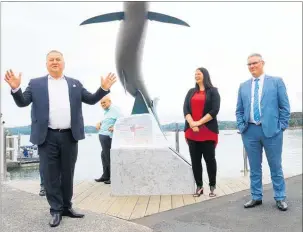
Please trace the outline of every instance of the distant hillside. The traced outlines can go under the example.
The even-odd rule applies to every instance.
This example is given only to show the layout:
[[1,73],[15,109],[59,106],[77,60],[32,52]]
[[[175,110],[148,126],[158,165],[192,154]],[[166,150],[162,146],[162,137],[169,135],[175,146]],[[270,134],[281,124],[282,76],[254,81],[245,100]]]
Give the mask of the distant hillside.
[[290,127],[302,127],[302,120],[303,116],[302,112],[292,112],[291,114],[291,118],[289,124]]
[[[20,134],[18,133],[25,135],[29,135],[31,131],[30,125],[26,126],[18,127],[6,128],[5,129],[9,131],[10,134],[15,135]],[[169,123],[169,124],[162,125],[162,130],[165,131],[176,131],[177,128],[182,131],[184,130],[184,123]],[[221,121],[223,122],[219,122],[219,129],[221,130],[236,129],[236,123],[232,121]],[[85,133],[97,133],[97,131],[94,126],[85,126]]]
[[[302,119],[303,115],[302,112],[292,112],[289,124],[290,128],[302,127]],[[18,133],[25,135],[29,135],[31,131],[30,126],[29,124],[28,126],[5,128],[10,134],[15,135],[20,134]],[[183,131],[184,129],[184,123],[170,123],[168,124],[162,125],[163,132],[164,131],[176,131],[176,129]],[[233,130],[237,129],[236,126],[236,122],[234,121],[220,121],[218,122],[219,126],[219,130]],[[94,126],[85,126],[85,133],[97,133],[97,131]]]
[[292,112],[291,114],[291,118],[294,119],[302,119],[303,115],[303,113],[301,112]]
[[[6,128],[4,129],[7,130],[8,130],[10,134],[15,135],[20,134],[18,133],[25,135],[29,135],[31,131],[30,125],[26,126],[18,127]],[[97,133],[97,131],[95,127],[93,126],[85,126],[85,133]]]
[[[163,131],[176,131],[176,129],[183,131],[184,129],[185,124],[183,123],[170,123],[162,126]],[[236,122],[234,121],[220,121],[218,122],[219,128],[219,130],[233,130],[237,129],[236,126]]]

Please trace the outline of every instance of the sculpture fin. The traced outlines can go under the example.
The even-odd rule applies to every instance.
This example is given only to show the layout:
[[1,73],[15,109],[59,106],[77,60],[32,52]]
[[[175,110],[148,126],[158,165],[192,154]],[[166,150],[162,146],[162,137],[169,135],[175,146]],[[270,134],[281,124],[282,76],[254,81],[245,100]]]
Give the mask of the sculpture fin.
[[82,22],[80,25],[83,25],[96,23],[100,23],[113,21],[122,20],[124,19],[124,12],[113,12],[115,13],[110,13],[97,16],[90,18]]
[[131,115],[132,114],[141,114],[150,113],[148,106],[144,97],[140,90],[137,90],[135,98],[135,100],[132,111]]
[[155,106],[156,106],[159,99],[157,98],[153,100],[153,103],[151,107],[149,108],[147,103],[141,91],[139,90],[138,89],[136,95],[134,104],[131,115],[132,114],[140,114],[149,113],[153,114],[154,117],[159,127],[163,134],[163,131],[157,114]]
[[171,16],[159,13],[149,11],[147,15],[147,17],[149,20],[161,22],[166,23],[168,23],[180,25],[190,27],[189,24],[188,24],[182,20],[179,19]]
[[[117,12],[109,13],[93,17],[86,20],[81,23],[80,25],[84,25],[96,23],[100,23],[107,22],[124,20],[125,14],[124,16],[124,12],[120,11],[122,12]],[[186,22],[178,18],[163,14],[149,11],[147,14],[147,19],[151,20],[152,21],[156,21],[165,23],[176,24],[178,25],[190,27]]]

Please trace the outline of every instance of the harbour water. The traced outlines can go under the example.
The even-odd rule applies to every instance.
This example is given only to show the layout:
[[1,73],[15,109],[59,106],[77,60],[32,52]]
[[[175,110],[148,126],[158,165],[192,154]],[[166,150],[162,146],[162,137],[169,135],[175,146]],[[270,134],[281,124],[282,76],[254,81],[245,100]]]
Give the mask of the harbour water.
[[[218,168],[218,177],[230,178],[242,176],[243,164],[243,146],[241,137],[236,130],[221,130],[219,137],[219,142],[216,151],[216,156]],[[75,173],[75,180],[91,180],[98,177],[102,174],[101,153],[101,148],[97,134],[93,134],[91,135],[86,135],[86,139],[79,141],[79,150]],[[287,130],[284,132],[283,157],[283,166],[285,174],[297,174],[302,173],[302,129],[296,129],[294,130]],[[30,167],[16,169],[10,172],[11,180],[22,179],[39,179],[39,170],[37,165]],[[186,159],[190,161],[188,147],[185,141],[183,132],[180,132],[180,152]],[[269,170],[265,153],[263,153],[263,173],[267,175],[269,174]],[[175,137],[174,133],[168,133],[167,138],[172,147],[175,147]],[[30,145],[29,136],[21,136],[21,145]],[[202,161],[204,169],[203,173],[207,179],[207,176],[204,160]],[[177,174],[175,178],[179,178]]]

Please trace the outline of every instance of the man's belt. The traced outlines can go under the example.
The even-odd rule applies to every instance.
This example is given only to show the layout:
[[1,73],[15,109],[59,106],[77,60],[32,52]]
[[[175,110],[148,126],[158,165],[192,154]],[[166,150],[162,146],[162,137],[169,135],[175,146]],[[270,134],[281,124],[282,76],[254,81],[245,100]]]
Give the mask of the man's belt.
[[50,130],[55,132],[59,132],[62,133],[71,131],[71,129],[70,128],[66,129],[57,129],[47,128]]
[[252,122],[247,122],[250,124],[256,125],[257,126],[261,126],[262,124],[261,123],[257,124]]

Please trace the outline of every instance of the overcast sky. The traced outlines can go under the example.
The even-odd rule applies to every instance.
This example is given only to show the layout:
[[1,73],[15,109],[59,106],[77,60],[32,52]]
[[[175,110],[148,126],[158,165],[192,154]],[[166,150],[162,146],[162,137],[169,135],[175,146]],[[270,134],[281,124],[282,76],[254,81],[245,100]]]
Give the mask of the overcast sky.
[[[152,96],[160,98],[158,112],[161,123],[176,121],[183,121],[182,107],[185,95],[189,88],[194,87],[194,73],[196,68],[202,66],[209,70],[214,85],[218,87],[221,98],[221,108],[218,116],[219,120],[235,120],[235,108],[239,84],[251,77],[246,65],[248,55],[253,52],[261,53],[266,61],[265,70],[267,74],[279,76],[283,78],[287,87],[292,111],[302,111],[302,4],[281,2],[263,3],[242,2],[234,3],[229,2],[223,3],[195,2],[197,3],[152,2],[150,6],[150,10],[180,18],[190,24],[190,28],[156,22],[148,22],[142,65],[144,79]],[[20,109],[16,106],[10,94],[10,89],[3,79],[5,71],[10,68],[17,72],[23,72],[22,85],[23,91],[31,78],[46,75],[45,56],[48,51],[54,49],[62,51],[65,57],[66,65],[65,74],[80,80],[89,91],[95,92],[100,85],[100,76],[112,71],[116,73],[115,60],[115,48],[120,22],[116,21],[108,23],[79,26],[82,21],[97,15],[123,10],[123,3],[98,2],[92,3],[63,2],[51,3],[15,2],[17,3],[1,3],[1,109],[7,126],[30,125],[30,107]],[[119,81],[112,87],[112,100],[126,115],[130,113],[134,100],[130,95],[125,93]],[[100,119],[102,112],[98,103],[94,106],[84,105],[83,109],[85,124],[94,125]]]

